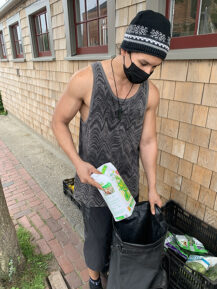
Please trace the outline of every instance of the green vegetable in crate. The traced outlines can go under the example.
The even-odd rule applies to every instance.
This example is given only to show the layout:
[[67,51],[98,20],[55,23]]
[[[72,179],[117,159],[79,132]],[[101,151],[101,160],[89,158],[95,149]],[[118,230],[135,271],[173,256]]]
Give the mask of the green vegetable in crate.
[[205,274],[209,269],[214,267],[217,263],[217,257],[210,256],[206,256],[190,255],[186,263],[187,266],[196,271],[202,274]]
[[205,273],[204,275],[209,278],[209,279],[213,281],[217,281],[217,263],[216,265],[212,267],[206,272]]
[[195,238],[188,235],[175,235],[177,242],[180,247],[181,248],[190,252],[204,254],[208,253],[208,251],[206,250],[201,242]]
[[186,265],[189,265],[187,266],[194,270],[202,274],[204,274],[206,272],[206,268],[201,264],[197,262],[190,262]]
[[169,248],[177,254],[184,258],[186,261],[188,257],[188,254],[181,249],[177,243],[175,236],[171,232],[167,231],[169,232],[167,233],[164,245],[164,247],[168,249]]

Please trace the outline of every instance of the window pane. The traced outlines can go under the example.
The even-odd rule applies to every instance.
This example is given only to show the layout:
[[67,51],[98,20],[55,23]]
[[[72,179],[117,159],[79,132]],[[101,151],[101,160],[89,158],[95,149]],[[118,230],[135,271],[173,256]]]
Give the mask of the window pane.
[[86,24],[79,24],[81,25],[77,25],[77,34],[78,48],[85,47],[87,47],[87,37]]
[[217,1],[215,0],[202,0],[202,2],[199,26],[199,34],[206,34],[213,33],[217,33]]
[[99,45],[98,34],[98,20],[93,20],[95,21],[88,22],[88,46],[95,46]]
[[107,1],[105,0],[99,0],[99,15],[102,16],[106,16],[107,14]]
[[15,44],[16,52],[18,56],[20,53],[20,49],[19,42],[16,41]]
[[6,53],[3,40],[3,35],[1,31],[0,36],[0,58],[4,58],[2,57],[6,56]]
[[78,0],[80,1],[75,0],[76,8],[76,21],[78,22],[82,22],[86,20],[85,5],[85,0]]
[[45,14],[41,14],[43,15],[40,15],[41,25],[41,33],[46,33],[47,31],[46,22],[46,18]]
[[43,37],[42,39],[43,35],[39,35],[41,36],[37,36],[37,40],[38,46],[39,51],[44,51],[43,44]]
[[19,46],[20,54],[23,54],[22,44],[23,43],[19,42]]
[[6,50],[4,45],[4,43],[2,47],[3,49],[3,55],[6,56]]
[[100,37],[100,45],[107,45],[108,43],[108,37],[107,22],[107,18],[103,18],[99,20]]
[[43,36],[44,46],[44,51],[49,51],[50,50],[49,47],[49,41],[48,34],[44,34]]
[[4,58],[3,57],[5,54],[4,48],[3,37],[2,33],[0,33],[0,58]]
[[14,25],[13,30],[14,40],[17,41],[18,39],[17,31],[17,27],[15,26]]
[[37,17],[36,15],[35,20],[36,34],[40,34],[40,20],[38,15]]
[[196,18],[197,6],[197,0],[175,0],[174,8],[173,25],[173,31],[172,35],[173,37],[186,36],[194,35]]
[[16,27],[18,40],[21,40],[20,31],[18,24]]
[[3,48],[0,42],[0,58],[3,58],[4,57]]
[[90,19],[96,18],[98,17],[97,8],[97,0],[88,0],[87,2],[86,0],[87,6],[87,18]]

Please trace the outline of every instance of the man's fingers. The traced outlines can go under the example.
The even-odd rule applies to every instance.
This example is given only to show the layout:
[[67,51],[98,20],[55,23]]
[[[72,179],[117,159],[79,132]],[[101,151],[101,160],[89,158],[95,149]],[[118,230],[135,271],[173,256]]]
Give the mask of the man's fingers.
[[91,175],[93,173],[98,174],[102,174],[100,171],[95,168],[94,167],[91,171]]
[[151,212],[154,216],[155,214],[155,210],[154,203],[152,203],[151,206]]
[[92,179],[89,183],[91,185],[97,188],[98,189],[103,191],[107,194],[111,194],[112,193],[108,190],[105,190],[104,187],[103,189],[101,185]]
[[103,189],[100,184],[95,181],[94,180],[94,179],[90,178],[92,177],[89,177],[88,182],[89,184],[101,190],[103,190]]

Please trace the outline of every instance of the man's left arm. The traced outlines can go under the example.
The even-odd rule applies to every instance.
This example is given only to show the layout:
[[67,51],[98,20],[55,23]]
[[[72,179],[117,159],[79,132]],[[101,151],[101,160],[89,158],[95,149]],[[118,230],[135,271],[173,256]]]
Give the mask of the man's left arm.
[[140,157],[147,177],[149,201],[151,206],[151,210],[152,214],[155,214],[155,209],[154,205],[156,204],[160,207],[162,206],[162,202],[158,193],[156,189],[156,181],[157,159],[157,153],[158,149],[157,146],[156,123],[156,112],[159,102],[160,97],[159,96],[159,92],[155,85],[149,80],[149,93],[147,107],[146,111],[143,125],[143,129],[140,144]]

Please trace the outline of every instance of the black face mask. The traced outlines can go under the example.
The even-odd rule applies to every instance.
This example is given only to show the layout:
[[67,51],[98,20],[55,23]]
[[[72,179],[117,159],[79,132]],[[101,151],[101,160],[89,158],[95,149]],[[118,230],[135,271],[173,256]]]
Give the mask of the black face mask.
[[[125,63],[125,55],[124,57],[124,64],[123,66],[125,74],[129,81],[133,83],[138,84],[143,82],[147,80],[153,72],[152,72],[149,74],[145,72],[134,64],[131,59],[131,64],[128,68],[126,68]],[[131,54],[130,57],[131,58]]]

